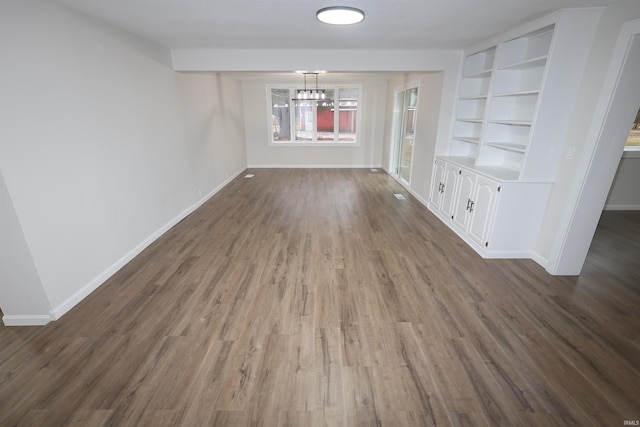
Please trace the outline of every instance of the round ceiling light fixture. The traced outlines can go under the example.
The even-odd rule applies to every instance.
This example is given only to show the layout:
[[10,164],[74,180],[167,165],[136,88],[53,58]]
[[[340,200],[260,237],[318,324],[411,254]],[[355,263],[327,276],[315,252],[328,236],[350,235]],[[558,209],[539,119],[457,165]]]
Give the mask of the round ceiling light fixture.
[[324,23],[334,25],[349,25],[361,22],[364,18],[364,12],[361,10],[356,8],[343,6],[331,6],[333,7],[328,7],[318,10],[316,15],[318,20]]

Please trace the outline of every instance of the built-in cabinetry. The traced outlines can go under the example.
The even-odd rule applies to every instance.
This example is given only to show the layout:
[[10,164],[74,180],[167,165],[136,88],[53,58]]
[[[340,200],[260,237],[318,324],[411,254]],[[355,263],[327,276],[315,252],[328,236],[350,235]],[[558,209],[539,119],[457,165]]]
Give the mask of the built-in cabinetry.
[[445,162],[438,159],[435,164],[433,185],[438,187],[434,191],[434,207],[443,215],[451,219],[452,223],[461,231],[468,234],[478,244],[488,246],[488,238],[490,222],[500,189],[500,183],[454,164]]
[[536,182],[501,181],[470,167],[439,158],[435,162],[432,186],[432,195],[429,207],[466,241],[486,257],[526,257],[534,242],[543,210],[551,188],[550,183]]
[[495,181],[466,169],[461,169],[459,176],[458,192],[455,198],[455,207],[453,219],[454,226],[457,226],[478,244],[488,246],[489,229],[490,223],[501,187],[499,182]]
[[504,169],[509,178],[534,178],[536,166],[524,162],[528,152],[548,149],[542,142],[534,146],[530,143],[553,35],[554,25],[546,27],[482,51],[472,54],[465,58],[456,113],[453,139],[450,151],[451,156],[468,158],[473,164]]
[[465,56],[460,77],[451,141],[447,149],[436,152],[428,207],[484,257],[531,257],[566,138],[568,125],[577,99],[578,83],[583,73],[599,14],[593,11],[582,11],[564,12],[537,21],[540,25],[526,25],[520,33],[514,30],[498,41],[479,44]]
[[438,211],[443,213],[446,217],[453,217],[454,200],[455,190],[459,172],[459,168],[452,164],[441,161],[436,161],[434,167],[434,178],[432,182],[433,187],[431,191],[432,197],[431,202]]

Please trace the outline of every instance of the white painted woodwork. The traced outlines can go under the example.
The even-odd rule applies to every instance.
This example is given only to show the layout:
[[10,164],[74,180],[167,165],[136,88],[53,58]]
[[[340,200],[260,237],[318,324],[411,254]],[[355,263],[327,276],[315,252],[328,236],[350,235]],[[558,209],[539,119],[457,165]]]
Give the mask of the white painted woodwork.
[[576,102],[577,80],[582,74],[599,15],[598,11],[582,11],[578,13],[558,13],[522,27],[521,33],[514,32],[475,46],[467,51],[462,68],[451,141],[447,151],[437,156],[445,171],[448,163],[461,168],[452,216],[444,213],[442,200],[434,205],[432,195],[430,208],[483,257],[530,257],[542,262],[535,252],[536,241],[554,179],[572,109]]
[[456,192],[458,180],[458,176],[461,170],[458,166],[438,160],[436,160],[434,167],[434,176],[432,180],[432,194],[434,195],[433,202],[434,206],[443,213],[446,217],[453,218],[456,205]]
[[443,187],[443,197],[441,209],[444,214],[448,216],[453,216],[454,212],[456,197],[456,183],[461,170],[457,166],[447,163],[445,167]]
[[540,227],[545,207],[552,185],[544,182],[522,182],[496,179],[485,171],[479,172],[465,164],[458,162],[459,158],[454,161],[449,158],[440,157],[435,160],[432,192],[432,196],[428,204],[429,209],[435,214],[478,253],[485,258],[536,258],[533,249]]
[[493,212],[499,195],[500,187],[499,183],[482,176],[477,176],[476,183],[473,195],[469,209],[470,215],[469,227],[467,232],[470,238],[480,245],[489,246],[488,239]]
[[477,174],[463,168],[459,176],[457,194],[455,200],[454,215],[452,219],[454,225],[466,232],[468,227],[471,213],[469,209],[475,187]]
[[436,160],[434,164],[433,173],[431,192],[431,201],[434,208],[438,210],[442,210],[443,203],[444,199],[445,185],[445,167],[448,164],[440,160]]

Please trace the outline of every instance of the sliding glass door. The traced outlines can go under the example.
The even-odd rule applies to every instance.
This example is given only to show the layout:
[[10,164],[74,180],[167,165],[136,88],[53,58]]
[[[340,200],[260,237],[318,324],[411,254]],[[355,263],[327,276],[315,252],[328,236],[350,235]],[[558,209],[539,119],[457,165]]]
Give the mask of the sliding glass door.
[[394,154],[394,174],[404,183],[409,185],[411,178],[411,169],[413,152],[416,118],[418,91],[418,87],[414,87],[396,92],[395,106],[394,111],[395,116],[394,135],[394,141],[395,145]]

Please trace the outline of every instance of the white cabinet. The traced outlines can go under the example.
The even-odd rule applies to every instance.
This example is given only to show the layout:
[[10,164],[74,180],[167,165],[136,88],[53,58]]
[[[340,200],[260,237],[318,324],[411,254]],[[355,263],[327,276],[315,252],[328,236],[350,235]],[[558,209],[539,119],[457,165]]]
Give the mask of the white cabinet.
[[461,169],[459,177],[457,196],[455,200],[455,205],[454,214],[452,218],[453,225],[466,234],[471,239],[480,245],[488,246],[488,238],[494,209],[496,205],[500,189],[500,185],[498,182],[477,174],[469,170]]
[[447,217],[452,217],[453,213],[456,191],[457,182],[460,171],[458,166],[438,160],[436,160],[434,170],[434,176],[432,180],[431,202],[435,208]]
[[468,227],[471,214],[470,205],[475,187],[476,179],[477,175],[465,169],[461,171],[458,183],[457,195],[455,199],[455,203],[454,212],[452,220],[454,225],[466,232]]
[[436,159],[434,164],[433,175],[431,183],[430,199],[429,201],[434,209],[441,210],[444,193],[443,189],[444,183],[445,162]]
[[551,188],[551,183],[508,181],[500,180],[461,163],[452,162],[448,157],[436,158],[431,196],[428,207],[433,212],[465,241],[484,257],[491,258],[517,258],[530,257]]
[[459,230],[475,240],[478,244],[487,245],[487,240],[500,186],[498,182],[455,164],[438,159],[435,162],[430,203],[430,207]]
[[489,247],[489,233],[492,220],[494,216],[494,209],[496,205],[501,187],[499,183],[482,176],[478,176],[476,182],[475,187],[469,208],[471,216],[468,231],[469,236],[479,244]]

